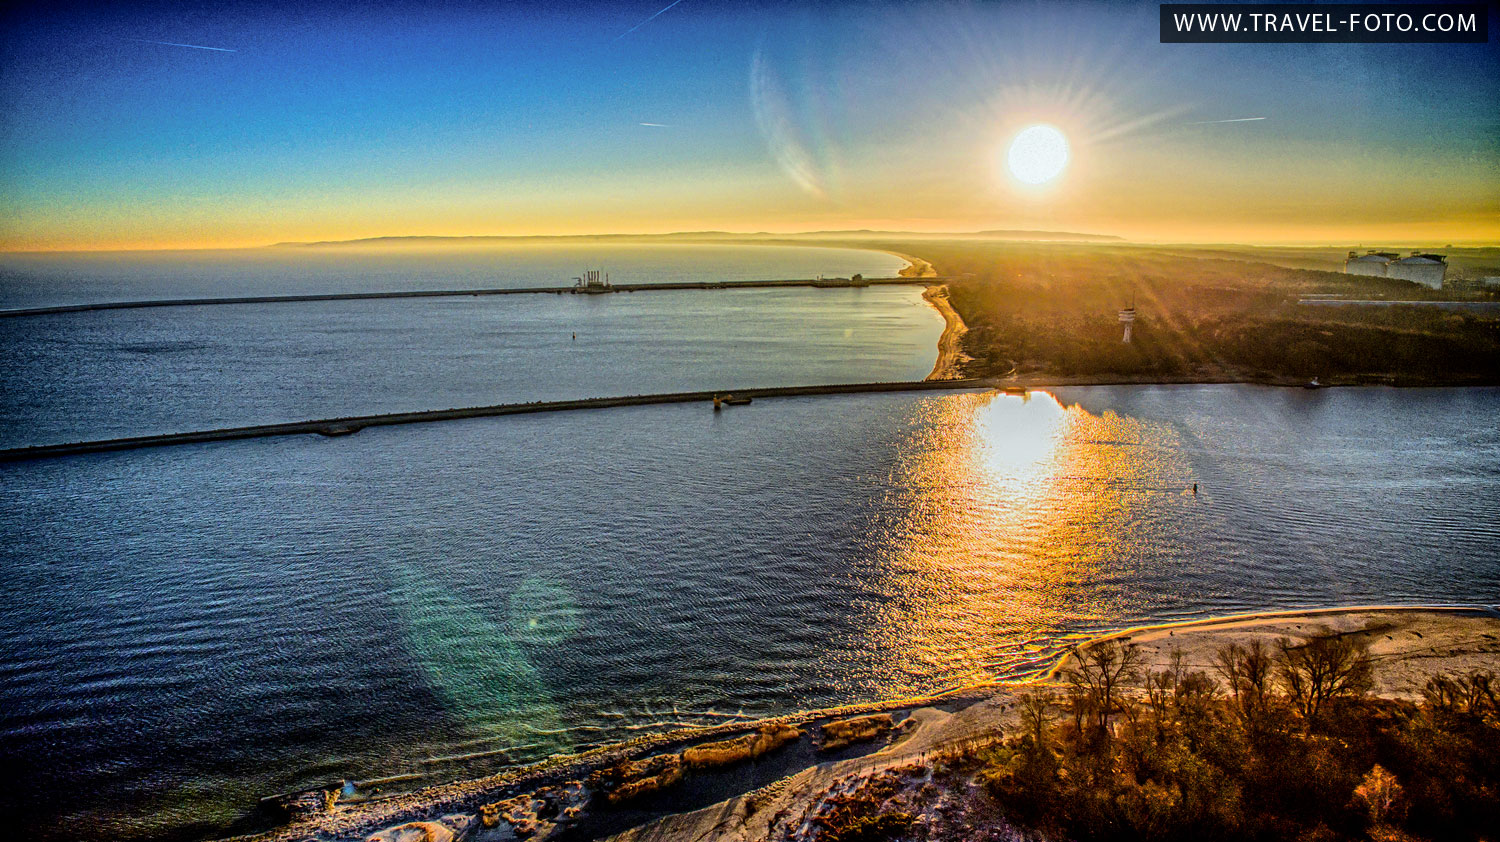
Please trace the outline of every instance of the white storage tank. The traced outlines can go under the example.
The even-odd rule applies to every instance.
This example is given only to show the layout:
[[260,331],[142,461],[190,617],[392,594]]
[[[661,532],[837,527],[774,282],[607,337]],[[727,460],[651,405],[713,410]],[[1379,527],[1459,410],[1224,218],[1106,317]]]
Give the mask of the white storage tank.
[[1357,256],[1357,252],[1350,251],[1344,265],[1344,271],[1349,274],[1376,276],[1386,277],[1389,264],[1399,256],[1397,254],[1371,251],[1362,256]]
[[1446,260],[1445,255],[1413,252],[1411,256],[1392,261],[1387,267],[1387,276],[1419,283],[1434,289],[1442,289],[1446,270]]

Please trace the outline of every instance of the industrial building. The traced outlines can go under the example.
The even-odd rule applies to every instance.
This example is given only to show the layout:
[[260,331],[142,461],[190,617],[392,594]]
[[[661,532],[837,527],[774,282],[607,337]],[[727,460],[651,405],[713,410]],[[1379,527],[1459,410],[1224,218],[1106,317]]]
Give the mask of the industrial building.
[[1414,251],[1404,258],[1397,253],[1369,251],[1362,255],[1350,250],[1345,263],[1345,273],[1395,278],[1415,282],[1434,289],[1442,289],[1447,267],[1445,255]]

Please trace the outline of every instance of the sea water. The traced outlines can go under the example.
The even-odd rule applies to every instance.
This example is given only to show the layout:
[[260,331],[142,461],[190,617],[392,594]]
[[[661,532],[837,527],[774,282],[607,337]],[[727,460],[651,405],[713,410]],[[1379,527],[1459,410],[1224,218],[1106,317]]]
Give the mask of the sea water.
[[[1486,603],[1499,594],[1500,389],[1283,390],[1245,385],[1065,388],[1016,397],[982,391],[763,399],[717,413],[695,403],[373,428],[342,438],[294,436],[0,464],[0,758],[3,810],[26,835],[64,839],[208,836],[239,825],[261,796],[338,782],[410,775],[387,789],[474,776],[581,747],[657,731],[941,689],[979,680],[1037,674],[1076,636],[1128,624],[1246,611],[1364,603]],[[223,417],[170,392],[109,416],[118,431],[253,420],[258,405],[226,394]],[[766,358],[758,378],[912,376],[932,364],[928,353],[798,375],[805,360]],[[279,342],[366,351],[384,347],[356,329],[339,341],[305,338],[326,322],[285,306]],[[670,382],[642,348],[599,389],[648,392]],[[808,290],[791,301],[764,300],[728,321],[776,323],[781,306],[814,311],[849,291]],[[839,310],[857,329],[862,312],[936,335],[930,320],[889,315],[911,301],[863,298]],[[390,386],[352,399],[330,385],[283,416],[328,405],[396,407]],[[530,389],[582,365],[536,365],[509,381]],[[465,314],[387,316],[430,324],[490,318],[479,301]],[[665,307],[663,298],[609,296],[578,307]],[[44,439],[94,434],[99,421],[54,421]],[[290,360],[254,395],[301,389]],[[480,397],[439,377],[424,375],[443,402]],[[712,364],[727,377],[746,376],[723,344]],[[13,440],[53,417],[41,412],[11,426]],[[50,405],[88,410],[98,399],[64,395]],[[739,306],[718,292],[681,306]],[[353,393],[369,378],[379,376],[364,369],[344,380]],[[205,387],[225,391],[248,374],[227,375]],[[503,333],[481,359],[510,354]],[[684,335],[668,330],[659,355]]]

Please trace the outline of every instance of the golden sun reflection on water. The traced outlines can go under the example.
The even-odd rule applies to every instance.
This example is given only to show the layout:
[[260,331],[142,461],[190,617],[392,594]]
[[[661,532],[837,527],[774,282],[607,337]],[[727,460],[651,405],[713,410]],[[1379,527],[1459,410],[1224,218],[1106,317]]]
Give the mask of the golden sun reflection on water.
[[1107,625],[1132,612],[1136,598],[1112,586],[1111,579],[1148,562],[1154,541],[1166,540],[1192,474],[1170,426],[1109,413],[1093,416],[1078,406],[1064,407],[1050,394],[1035,392],[1024,398],[993,393],[949,396],[928,401],[903,448],[897,487],[908,490],[904,518],[885,527],[882,594],[870,631],[880,655],[868,690],[889,696],[935,689],[919,683],[919,676],[946,675],[951,684],[1022,675],[1049,664],[1071,632]]

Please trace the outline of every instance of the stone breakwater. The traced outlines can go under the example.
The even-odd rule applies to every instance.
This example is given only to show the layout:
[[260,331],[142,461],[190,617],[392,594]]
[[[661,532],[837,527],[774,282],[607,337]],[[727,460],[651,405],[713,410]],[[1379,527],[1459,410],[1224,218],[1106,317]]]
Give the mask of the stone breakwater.
[[[448,297],[480,297],[533,294],[569,294],[577,290],[570,286],[539,287],[409,290],[374,292],[136,300],[24,308],[0,309],[0,318],[8,318],[126,309],[252,304],[275,304],[309,302]],[[624,284],[613,284],[607,291],[615,293],[666,291],[804,287],[815,288],[844,288],[877,285],[928,285],[946,280],[933,274],[922,274],[931,271],[930,265],[922,261],[920,269],[906,268],[899,277],[850,279],[843,278],[725,281],[694,281]]]
[[[25,447],[0,450],[0,463],[81,454],[286,435],[317,434],[328,436],[350,435],[368,427],[399,425],[496,416],[674,403],[709,402],[730,394],[729,390],[719,390],[534,402],[335,418],[156,435]],[[934,390],[952,390],[990,387],[989,381],[979,378],[950,380],[898,381],[811,386],[769,387],[732,390],[736,399]]]

